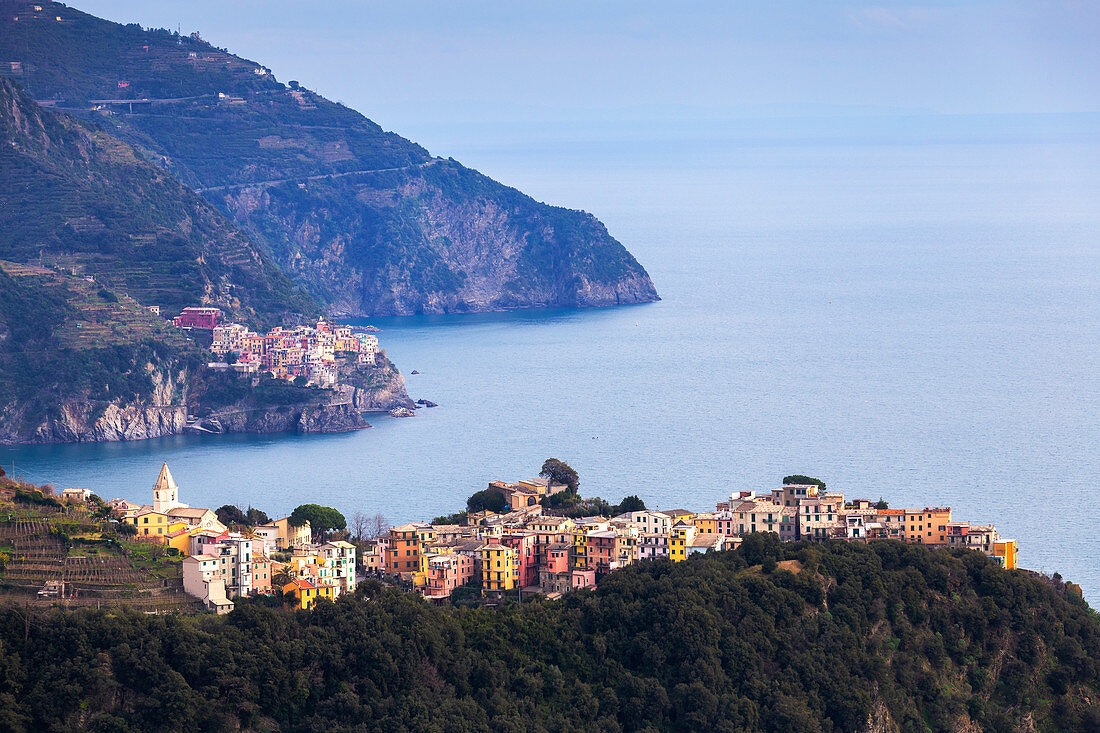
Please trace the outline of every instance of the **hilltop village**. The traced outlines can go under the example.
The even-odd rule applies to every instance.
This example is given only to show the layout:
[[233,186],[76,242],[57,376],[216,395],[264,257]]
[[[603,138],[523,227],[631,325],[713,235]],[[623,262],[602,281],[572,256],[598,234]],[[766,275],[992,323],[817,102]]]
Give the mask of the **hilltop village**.
[[209,307],[187,307],[172,321],[177,328],[208,330],[212,332],[211,351],[224,360],[208,363],[208,368],[214,371],[229,371],[249,375],[266,372],[278,379],[333,388],[338,382],[337,355],[345,355],[361,367],[374,366],[379,349],[378,337],[370,333],[357,332],[349,326],[337,326],[321,318],[314,326],[276,327],[265,334],[255,333],[240,323],[224,322],[221,309]]
[[545,511],[540,500],[568,489],[543,477],[515,483],[493,481],[487,490],[501,494],[509,511],[501,514],[486,510],[467,515],[465,524],[411,523],[391,528],[389,535],[364,548],[362,562],[367,571],[400,577],[431,600],[444,600],[462,586],[480,587],[487,594],[531,591],[555,596],[565,591],[594,587],[605,574],[642,560],[664,558],[680,563],[692,555],[737,547],[746,535],[759,532],[777,533],[780,540],[836,540],[860,542],[888,539],[929,546],[971,548],[982,552],[1010,570],[1017,567],[1017,541],[1000,538],[994,525],[953,520],[950,507],[888,509],[883,502],[847,501],[842,493],[824,491],[818,484],[787,484],[763,494],[745,490],[717,503],[714,511],[693,511],[685,509],[628,511],[613,517],[598,516],[571,518]]
[[[640,561],[665,558],[677,564],[696,554],[735,548],[753,533],[773,533],[780,540],[867,542],[890,539],[933,547],[966,548],[980,551],[1008,569],[1017,568],[1017,541],[1000,537],[994,525],[954,520],[949,506],[890,510],[883,501],[847,500],[842,493],[827,491],[821,483],[786,483],[768,492],[741,491],[716,503],[714,511],[650,510],[637,498],[616,516],[565,516],[551,506],[574,490],[545,476],[516,482],[492,481],[484,492],[501,511],[483,510],[460,514],[461,523],[443,518],[388,527],[379,523],[371,535],[347,530],[342,515],[335,527],[314,527],[294,515],[271,520],[260,511],[256,523],[235,523],[212,509],[191,507],[181,502],[180,491],[166,463],[153,484],[150,505],[114,499],[104,507],[134,543],[155,546],[179,562],[182,590],[209,610],[226,614],[240,597],[269,596],[308,610],[321,598],[333,600],[356,589],[357,578],[373,576],[414,591],[435,602],[480,596],[489,599],[530,592],[558,598],[564,592],[595,587],[606,574]],[[90,502],[88,490],[71,489],[61,493],[64,500],[78,504]],[[73,595],[62,586],[49,595]]]

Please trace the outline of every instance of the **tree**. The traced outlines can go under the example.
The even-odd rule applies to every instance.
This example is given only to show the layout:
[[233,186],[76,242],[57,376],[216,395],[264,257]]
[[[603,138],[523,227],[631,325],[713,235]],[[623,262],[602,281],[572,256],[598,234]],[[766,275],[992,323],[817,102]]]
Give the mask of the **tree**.
[[349,526],[352,538],[358,542],[362,541],[365,537],[367,533],[370,521],[366,514],[361,510],[357,510],[351,517],[351,521]]
[[880,497],[880,500],[874,504],[874,508],[880,510],[884,510],[889,508],[889,503]]
[[237,506],[227,504],[217,509],[215,513],[219,521],[228,527],[232,525],[245,526],[249,525],[248,519],[244,512]]
[[299,387],[305,387],[308,383],[308,379],[304,376],[299,375],[294,378],[293,382],[294,386]]
[[616,509],[616,514],[621,514],[629,512],[645,511],[646,507],[644,501],[636,495],[632,495],[624,498]]
[[289,583],[294,581],[296,577],[293,571],[287,566],[282,566],[272,574],[271,579],[273,588],[277,588],[281,591],[282,587]]
[[467,512],[471,514],[487,510],[499,513],[505,509],[506,503],[502,494],[492,489],[486,489],[475,493],[468,498],[467,503]]
[[544,461],[539,475],[548,478],[551,482],[564,484],[567,486],[570,493],[576,493],[579,488],[579,477],[576,471],[566,463],[556,458],[549,458]]
[[116,531],[119,535],[128,536],[134,536],[137,534],[138,530],[136,526],[130,523],[120,522],[116,527]]
[[246,517],[249,525],[254,526],[267,524],[271,521],[268,515],[263,511],[250,506],[247,510]]
[[382,513],[377,513],[371,518],[368,530],[368,539],[377,539],[388,534],[390,525],[386,517]]
[[817,485],[821,491],[825,491],[826,487],[825,482],[819,479],[803,475],[796,474],[783,477],[783,485],[792,485],[796,484],[801,485]]
[[313,504],[305,504],[297,507],[289,517],[289,523],[293,526],[301,527],[308,522],[314,535],[323,540],[328,532],[338,529],[345,529],[347,525],[344,516],[334,508]]

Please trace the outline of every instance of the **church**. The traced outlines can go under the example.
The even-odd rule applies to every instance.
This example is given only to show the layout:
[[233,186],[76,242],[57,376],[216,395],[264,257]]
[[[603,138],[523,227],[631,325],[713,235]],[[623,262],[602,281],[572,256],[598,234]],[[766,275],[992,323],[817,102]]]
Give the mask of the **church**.
[[165,461],[153,487],[153,504],[123,510],[121,521],[136,526],[138,538],[159,538],[167,541],[169,535],[177,535],[180,531],[209,530],[220,532],[225,532],[227,528],[219,520],[212,510],[204,508],[192,508],[179,501],[179,489]]

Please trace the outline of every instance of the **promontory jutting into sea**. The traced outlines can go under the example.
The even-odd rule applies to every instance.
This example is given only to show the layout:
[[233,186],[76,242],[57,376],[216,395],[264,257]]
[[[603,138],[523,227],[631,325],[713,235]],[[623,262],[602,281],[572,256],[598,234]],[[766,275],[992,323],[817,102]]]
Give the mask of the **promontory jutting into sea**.
[[0,672],[0,729],[15,731],[1100,731],[1100,572],[1099,422],[1100,120],[1095,87],[1100,11],[1087,4],[1018,5],[972,0],[923,9],[891,2],[735,4],[349,2],[265,4],[154,0],[0,0]]

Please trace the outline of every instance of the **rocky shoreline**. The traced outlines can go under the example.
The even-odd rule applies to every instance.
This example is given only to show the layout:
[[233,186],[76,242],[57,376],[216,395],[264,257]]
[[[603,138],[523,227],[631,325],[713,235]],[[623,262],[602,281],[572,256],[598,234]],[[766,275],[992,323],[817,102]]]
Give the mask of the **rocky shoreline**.
[[21,433],[8,429],[0,433],[0,445],[133,441],[189,433],[223,434],[236,433],[335,433],[371,428],[366,415],[396,408],[411,408],[416,404],[408,397],[402,375],[397,374],[382,387],[370,390],[342,384],[323,400],[285,405],[258,406],[245,402],[214,410],[200,419],[189,419],[185,406],[170,404],[174,389],[158,387],[151,404],[108,405],[98,413],[93,402],[75,400],[61,405],[36,426]]

